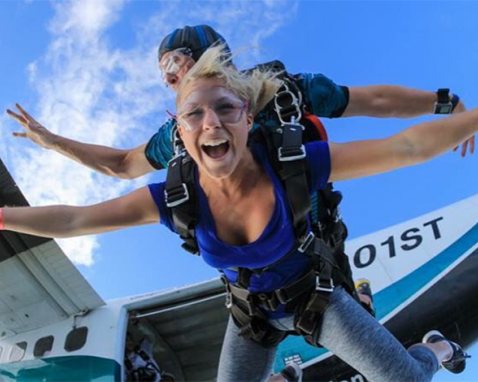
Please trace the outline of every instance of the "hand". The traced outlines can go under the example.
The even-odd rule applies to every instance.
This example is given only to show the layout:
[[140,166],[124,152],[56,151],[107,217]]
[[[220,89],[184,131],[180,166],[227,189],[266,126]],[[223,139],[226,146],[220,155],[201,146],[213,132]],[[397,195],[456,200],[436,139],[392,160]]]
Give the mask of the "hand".
[[[468,150],[470,154],[473,154],[475,150],[475,136],[472,136],[461,144],[461,157],[465,157],[467,153]],[[466,110],[464,104],[460,101],[456,106],[453,112],[454,114],[462,112]],[[453,150],[453,151],[457,151],[459,148],[459,146],[456,146]]]
[[12,135],[16,137],[21,137],[30,139],[37,144],[45,148],[49,148],[52,146],[53,142],[54,135],[47,129],[38,122],[32,117],[18,104],[16,104],[19,114],[9,109],[6,110],[7,114],[14,119],[21,125],[25,128],[23,132],[13,132]]

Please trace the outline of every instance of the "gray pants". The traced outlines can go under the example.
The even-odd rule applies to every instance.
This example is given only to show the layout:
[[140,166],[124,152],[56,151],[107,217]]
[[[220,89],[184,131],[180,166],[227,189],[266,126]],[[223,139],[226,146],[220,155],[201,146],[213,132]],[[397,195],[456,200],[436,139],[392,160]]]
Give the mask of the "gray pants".
[[[431,350],[420,344],[414,345],[407,350],[396,340],[394,336],[353,300],[351,296],[339,287],[332,293],[329,306],[324,314],[322,330],[319,340],[321,344],[365,376],[367,380],[379,382],[394,381],[406,381],[415,382],[430,381],[439,367],[438,361]],[[217,382],[264,381],[270,376],[276,351],[276,347],[267,349],[251,341],[238,336],[239,330],[230,317],[226,332],[220,358]]]

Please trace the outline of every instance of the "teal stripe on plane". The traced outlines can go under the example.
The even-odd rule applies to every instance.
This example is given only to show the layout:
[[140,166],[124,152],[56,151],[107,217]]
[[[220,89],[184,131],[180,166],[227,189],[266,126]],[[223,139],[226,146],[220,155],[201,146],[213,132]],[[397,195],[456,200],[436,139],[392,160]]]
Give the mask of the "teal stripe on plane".
[[91,356],[65,356],[63,357],[55,357],[4,364],[0,364],[0,381],[11,382],[36,382],[40,381],[49,382],[83,382],[87,381],[104,382],[117,382],[121,381],[121,367],[115,360]]
[[[478,223],[456,241],[432,259],[405,277],[379,292],[374,295],[374,303],[376,310],[377,319],[381,319],[390,313],[405,301],[410,298],[442,272],[467,251],[471,249],[478,241]],[[320,356],[327,351],[322,348],[315,348],[309,345],[300,337],[290,336],[280,344],[276,357],[274,365],[274,371],[280,370],[285,366],[284,359],[299,354],[303,363],[312,359]]]
[[391,312],[406,300],[412,296],[438,275],[446,269],[455,261],[478,242],[478,223],[467,232],[463,236],[448,247],[442,252],[420,267],[396,283],[374,295],[374,301],[377,307],[377,317],[379,320]]

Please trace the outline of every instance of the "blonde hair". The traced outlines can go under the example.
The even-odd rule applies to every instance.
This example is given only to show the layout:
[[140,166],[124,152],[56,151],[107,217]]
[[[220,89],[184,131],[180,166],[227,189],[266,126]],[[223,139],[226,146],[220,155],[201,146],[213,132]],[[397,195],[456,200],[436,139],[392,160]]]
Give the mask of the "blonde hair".
[[231,55],[224,50],[224,45],[210,47],[187,73],[182,80],[178,89],[176,101],[176,107],[180,104],[183,94],[190,86],[195,81],[200,79],[215,78],[224,81],[224,86],[242,99],[248,102],[250,112],[255,116],[270,101],[280,86],[282,81],[278,79],[276,72],[255,70],[250,73],[239,72],[231,63]]

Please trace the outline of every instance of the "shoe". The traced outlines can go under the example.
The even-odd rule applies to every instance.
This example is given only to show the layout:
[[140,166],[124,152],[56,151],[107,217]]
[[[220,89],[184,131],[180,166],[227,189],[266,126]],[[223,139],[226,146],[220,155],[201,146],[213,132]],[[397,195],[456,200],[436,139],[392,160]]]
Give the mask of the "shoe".
[[[371,315],[375,317],[375,311],[373,303],[373,297],[371,289],[370,281],[367,279],[359,279],[354,281],[356,291],[359,297],[360,303]],[[363,296],[366,296],[364,300]]]
[[456,374],[460,373],[465,370],[466,364],[466,358],[472,357],[464,351],[460,345],[447,339],[440,332],[436,330],[432,330],[425,334],[422,341],[424,343],[435,343],[441,341],[447,341],[453,349],[453,353],[451,358],[446,361],[442,361],[442,366],[449,371]]
[[299,365],[295,363],[291,363],[285,367],[280,373],[288,382],[301,382],[302,380],[302,374],[303,374],[302,370]]
[[357,292],[368,296],[368,297],[372,298],[372,295],[370,281],[367,279],[361,278],[363,279],[358,279],[354,282]]

